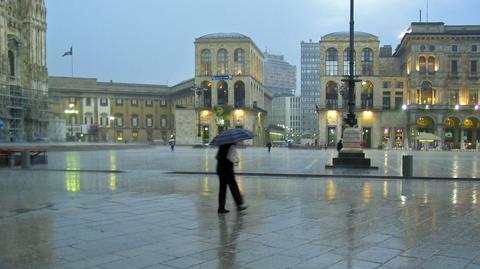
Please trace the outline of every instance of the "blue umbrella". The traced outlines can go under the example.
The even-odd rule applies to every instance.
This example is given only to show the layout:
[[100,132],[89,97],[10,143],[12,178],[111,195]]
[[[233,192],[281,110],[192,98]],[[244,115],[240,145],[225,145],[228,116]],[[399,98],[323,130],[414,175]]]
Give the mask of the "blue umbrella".
[[221,145],[234,143],[245,140],[250,139],[252,139],[255,135],[254,133],[245,129],[235,128],[233,129],[229,129],[216,136],[210,143],[210,145]]

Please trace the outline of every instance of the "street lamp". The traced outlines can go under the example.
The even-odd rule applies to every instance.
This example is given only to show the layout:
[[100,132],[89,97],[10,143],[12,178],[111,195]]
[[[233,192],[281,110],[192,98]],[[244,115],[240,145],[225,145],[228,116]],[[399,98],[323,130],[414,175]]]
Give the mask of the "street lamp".
[[79,113],[79,111],[75,109],[72,108],[74,108],[74,104],[69,104],[69,108],[64,110],[64,113],[67,115],[70,122],[70,136],[72,140],[73,141],[74,141],[73,136],[73,126],[72,115],[75,115]]
[[202,144],[201,125],[201,120],[200,99],[202,95],[203,94],[208,90],[202,87],[192,87],[191,89],[194,91],[197,96],[196,101],[196,108],[198,108],[197,115],[198,113],[198,126],[197,135],[198,143],[201,144]]

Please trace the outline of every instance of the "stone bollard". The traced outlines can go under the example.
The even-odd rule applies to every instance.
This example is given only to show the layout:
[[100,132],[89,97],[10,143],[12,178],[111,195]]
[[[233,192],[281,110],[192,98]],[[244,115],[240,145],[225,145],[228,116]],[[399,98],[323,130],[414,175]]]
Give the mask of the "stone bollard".
[[406,155],[402,156],[402,176],[405,177],[412,177],[413,175],[413,156],[411,155]]
[[22,151],[21,154],[21,167],[24,168],[30,168],[31,164],[30,156],[30,152],[28,151]]

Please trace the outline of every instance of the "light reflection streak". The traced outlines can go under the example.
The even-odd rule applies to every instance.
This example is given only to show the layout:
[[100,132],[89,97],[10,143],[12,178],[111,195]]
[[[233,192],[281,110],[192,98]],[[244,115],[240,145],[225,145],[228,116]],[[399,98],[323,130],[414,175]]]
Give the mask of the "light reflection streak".
[[205,162],[204,163],[204,168],[207,173],[209,170],[208,154],[208,150],[205,150],[204,153],[205,156],[204,157]]
[[205,176],[203,182],[203,190],[202,195],[205,196],[209,196],[209,180],[208,176]]
[[457,201],[458,186],[457,182],[454,182],[453,184],[452,195],[451,200],[452,204],[457,204],[458,200]]
[[80,191],[80,173],[78,172],[80,168],[80,160],[78,154],[75,152],[67,152],[66,159],[66,190],[69,192],[75,192]]
[[337,190],[336,189],[336,185],[334,181],[333,180],[329,180],[327,183],[326,189],[327,191],[327,200],[331,201],[336,199],[336,194]]
[[372,197],[372,183],[370,182],[365,182],[363,186],[362,195],[364,204],[365,203],[369,203]]
[[424,193],[423,197],[424,199],[423,201],[425,204],[428,203],[428,186],[427,182],[424,182]]
[[386,198],[388,197],[388,183],[389,182],[385,181],[383,183],[383,197]]
[[475,186],[472,192],[472,204],[475,205],[477,204],[477,191]]
[[458,178],[458,169],[459,171],[458,164],[458,159],[456,155],[455,155],[452,162],[452,177],[454,178]]
[[[112,171],[116,171],[117,169],[117,164],[116,151],[111,151],[110,154],[110,170]],[[109,187],[111,191],[115,191],[116,189],[116,173],[110,173]]]
[[384,154],[384,173],[387,174],[388,172],[388,155],[386,151]]

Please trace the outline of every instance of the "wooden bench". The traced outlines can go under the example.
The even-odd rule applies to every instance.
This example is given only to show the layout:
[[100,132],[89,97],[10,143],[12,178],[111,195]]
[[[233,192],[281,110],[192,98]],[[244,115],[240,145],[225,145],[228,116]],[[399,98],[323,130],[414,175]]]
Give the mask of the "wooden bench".
[[29,168],[31,164],[40,163],[48,163],[47,155],[46,154],[48,150],[44,147],[14,146],[7,146],[9,147],[2,146],[0,149],[0,162],[5,165],[12,167],[16,165],[20,165],[25,168]]

